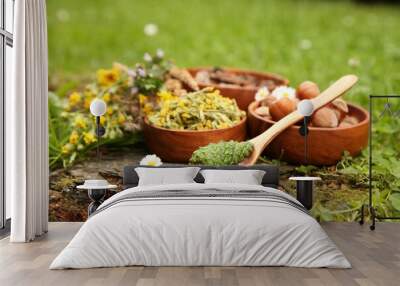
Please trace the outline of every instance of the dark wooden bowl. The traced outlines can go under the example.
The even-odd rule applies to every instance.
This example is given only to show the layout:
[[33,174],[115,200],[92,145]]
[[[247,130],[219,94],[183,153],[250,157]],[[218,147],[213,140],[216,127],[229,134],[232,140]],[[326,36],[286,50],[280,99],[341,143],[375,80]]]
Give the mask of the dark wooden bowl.
[[[350,127],[326,128],[309,127],[308,144],[308,164],[317,165],[333,165],[340,161],[344,152],[346,150],[353,156],[358,155],[362,149],[366,147],[368,142],[368,133],[369,113],[364,109],[349,103],[349,114],[356,117],[360,123]],[[299,133],[299,126],[293,125],[282,133],[270,143],[264,153],[274,158],[280,158],[288,162],[296,164],[305,164],[304,151],[304,138]],[[274,124],[274,121],[263,118],[254,112],[260,103],[254,102],[249,105],[248,112],[248,130],[251,137],[257,136]]]
[[208,145],[210,143],[216,143],[222,141],[230,141],[228,140],[242,141],[246,139],[246,116],[237,124],[231,127],[220,129],[200,131],[184,130],[175,130],[167,129],[151,125],[147,120],[143,120],[143,133],[149,150],[161,158],[164,162],[181,163],[187,163],[191,157],[192,153],[200,147]]
[[[228,86],[217,84],[213,84],[209,85],[199,84],[199,87],[202,88],[210,86],[214,87],[220,90],[222,95],[231,98],[235,99],[237,103],[239,108],[243,110],[247,110],[250,103],[254,101],[255,95],[259,87],[254,88],[248,87],[236,87]],[[246,70],[241,69],[229,68],[222,68],[235,74],[244,74],[251,75],[261,80],[273,80],[277,86],[282,85],[289,85],[289,80],[279,75],[271,73]],[[208,70],[213,69],[210,67],[203,67],[198,68],[189,68],[188,70],[194,78],[198,71],[204,70]]]

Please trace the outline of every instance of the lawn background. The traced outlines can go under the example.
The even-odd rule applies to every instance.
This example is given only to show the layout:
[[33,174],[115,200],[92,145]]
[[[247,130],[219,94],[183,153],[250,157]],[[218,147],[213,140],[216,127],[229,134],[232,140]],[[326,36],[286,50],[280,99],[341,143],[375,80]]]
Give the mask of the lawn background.
[[[384,94],[400,91],[400,5],[368,5],[353,1],[327,1],[317,0],[301,1],[279,0],[209,0],[163,1],[149,0],[145,1],[131,0],[48,0],[49,65],[51,82],[54,87],[69,79],[80,80],[94,75],[94,71],[101,67],[109,67],[114,60],[130,65],[142,60],[145,51],[153,52],[159,47],[180,66],[199,66],[216,65],[238,67],[274,72],[284,75],[295,85],[309,78],[324,87],[345,73],[354,73],[360,76],[360,82],[347,99],[365,104],[369,93]],[[157,24],[160,32],[151,38],[142,31],[147,23]]]

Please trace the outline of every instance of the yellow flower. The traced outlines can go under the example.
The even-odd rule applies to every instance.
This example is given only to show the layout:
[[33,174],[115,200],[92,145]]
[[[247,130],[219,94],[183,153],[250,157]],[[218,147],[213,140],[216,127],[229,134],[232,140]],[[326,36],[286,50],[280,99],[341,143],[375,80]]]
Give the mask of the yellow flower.
[[90,107],[90,105],[94,97],[94,94],[90,91],[85,91],[84,107],[85,109],[89,109]]
[[100,119],[100,124],[103,125],[105,124],[106,120],[107,119],[103,116],[101,116]]
[[105,87],[109,87],[120,79],[120,71],[119,69],[114,67],[115,68],[109,69],[111,70],[102,69],[98,70],[97,73],[97,80],[100,85]]
[[73,131],[70,136],[69,139],[69,143],[74,145],[78,143],[79,139],[79,134],[75,131]]
[[103,100],[107,103],[110,101],[111,97],[112,96],[108,93],[105,93],[103,96]]
[[180,100],[179,102],[178,100],[178,106],[183,108],[184,106],[185,108],[185,101],[184,100]]
[[88,110],[90,109],[90,104],[91,106],[92,99],[86,98],[84,100],[84,108]]
[[84,96],[89,98],[93,98],[95,96],[94,91],[93,91],[89,88],[87,87],[85,91],[84,92]]
[[83,138],[84,142],[88,145],[92,143],[96,142],[96,139],[94,134],[89,132],[84,132],[83,134]]
[[74,93],[70,94],[69,99],[69,105],[70,107],[74,107],[75,106],[81,102],[81,95],[77,92],[72,92]]
[[113,113],[113,109],[111,106],[107,108],[107,113],[108,115],[112,115]]
[[143,107],[143,110],[144,114],[148,115],[149,114],[153,111],[153,107],[150,103],[146,103]]
[[68,143],[63,146],[62,147],[62,154],[69,154],[74,148],[74,146],[72,144]]
[[160,101],[167,101],[175,98],[175,96],[171,93],[167,91],[164,90],[159,92],[158,91],[157,96],[158,96]]
[[147,97],[145,95],[141,94],[139,94],[139,102],[141,106],[145,105],[143,104],[147,102]]
[[119,124],[123,124],[126,120],[125,116],[121,113],[120,113],[118,117],[118,122]]
[[77,116],[75,119],[74,124],[75,127],[80,128],[86,128],[87,126],[86,120],[81,116]]

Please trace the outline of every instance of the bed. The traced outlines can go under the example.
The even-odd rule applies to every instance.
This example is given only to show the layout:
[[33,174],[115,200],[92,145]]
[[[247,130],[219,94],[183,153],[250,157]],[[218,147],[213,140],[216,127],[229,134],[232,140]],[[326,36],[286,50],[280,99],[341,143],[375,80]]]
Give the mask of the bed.
[[[277,189],[279,182],[279,170],[276,166],[261,165],[249,168],[266,171],[262,179],[261,185],[252,185],[232,183],[204,183],[203,177],[199,172],[194,183],[142,186],[138,186],[139,179],[134,166],[125,166],[123,179],[125,190],[106,200],[84,224],[72,240],[50,265],[50,269],[113,267],[134,265],[155,266],[273,266],[351,268],[350,264],[343,254],[330,239],[318,223],[299,202],[289,195]],[[249,167],[231,166],[220,166],[218,170],[248,170]],[[201,170],[212,169],[216,167],[201,166]]]

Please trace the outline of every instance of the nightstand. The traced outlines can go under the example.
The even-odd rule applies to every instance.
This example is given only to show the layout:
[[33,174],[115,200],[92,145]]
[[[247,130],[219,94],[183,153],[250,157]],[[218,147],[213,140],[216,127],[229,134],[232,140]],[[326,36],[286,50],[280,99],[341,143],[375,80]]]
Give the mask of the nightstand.
[[104,198],[108,189],[114,189],[118,187],[115,185],[99,185],[87,184],[85,180],[85,184],[77,186],[78,189],[83,189],[87,190],[88,194],[88,196],[91,200],[91,202],[88,207],[88,216],[90,216],[101,204],[104,200]]
[[296,181],[296,185],[297,199],[299,201],[303,204],[305,208],[309,210],[312,208],[313,204],[313,185],[314,181],[318,181],[322,179],[319,177],[290,177],[289,180],[291,180]]

